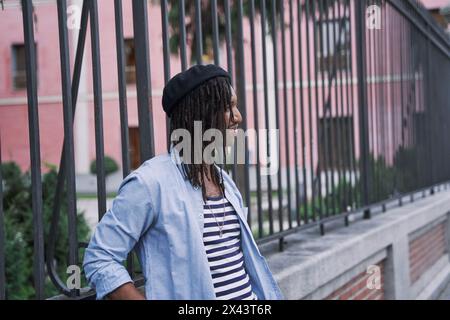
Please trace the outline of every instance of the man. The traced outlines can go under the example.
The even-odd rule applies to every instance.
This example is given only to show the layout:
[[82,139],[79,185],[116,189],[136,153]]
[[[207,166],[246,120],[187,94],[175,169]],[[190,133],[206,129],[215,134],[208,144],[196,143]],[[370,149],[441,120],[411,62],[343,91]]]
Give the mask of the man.
[[[281,299],[282,295],[269,269],[265,259],[261,256],[246,220],[246,213],[240,193],[232,180],[217,164],[206,161],[192,161],[196,157],[194,144],[199,142],[203,152],[208,144],[195,134],[195,123],[201,123],[202,133],[210,129],[214,129],[225,135],[230,132],[235,135],[242,118],[237,107],[237,98],[231,85],[229,74],[219,67],[213,65],[195,66],[171,79],[163,91],[163,107],[170,119],[170,136],[175,137],[186,131],[192,138],[188,148],[183,149],[171,143],[168,153],[150,159],[124,179],[112,206],[99,223],[85,253],[84,268],[88,281],[96,290],[98,299],[106,297],[113,299],[250,299]],[[132,249],[136,250],[145,280],[145,297],[137,290],[122,263]],[[221,147],[225,153],[226,145],[225,138]]]

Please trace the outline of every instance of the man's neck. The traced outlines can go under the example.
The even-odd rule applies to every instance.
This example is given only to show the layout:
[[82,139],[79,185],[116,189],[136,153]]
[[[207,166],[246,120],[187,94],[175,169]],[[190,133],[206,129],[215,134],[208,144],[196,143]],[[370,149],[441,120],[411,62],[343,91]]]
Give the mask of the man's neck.
[[220,186],[215,183],[214,182],[211,176],[211,167],[207,167],[207,171],[202,180],[204,184],[206,193],[206,196],[210,197],[214,197],[221,196],[223,192],[222,191]]

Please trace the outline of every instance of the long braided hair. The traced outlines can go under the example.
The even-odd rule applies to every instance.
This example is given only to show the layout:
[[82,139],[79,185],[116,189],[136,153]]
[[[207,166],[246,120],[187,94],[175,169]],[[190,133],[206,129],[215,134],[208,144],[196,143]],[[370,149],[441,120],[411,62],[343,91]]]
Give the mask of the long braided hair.
[[[194,121],[201,121],[202,125],[202,138],[205,131],[209,129],[217,129],[222,133],[223,141],[223,156],[225,156],[226,140],[226,130],[228,125],[225,121],[225,112],[230,110],[230,120],[233,116],[231,109],[231,99],[232,95],[230,81],[225,77],[217,77],[207,81],[192,91],[176,104],[172,112],[170,120],[170,136],[172,136],[173,131],[177,129],[183,129],[187,130],[192,138],[194,138]],[[188,164],[183,163],[183,169],[185,175],[193,186],[202,188],[203,199],[206,200],[206,192],[204,180],[207,176],[208,170],[213,183],[221,188],[223,193],[225,192],[224,188],[222,172],[218,170],[213,164],[207,164],[202,160],[201,164],[190,163]],[[210,142],[202,141],[202,155],[205,148]],[[194,148],[192,144],[191,148],[191,159],[194,159]],[[192,140],[193,144],[201,142]]]

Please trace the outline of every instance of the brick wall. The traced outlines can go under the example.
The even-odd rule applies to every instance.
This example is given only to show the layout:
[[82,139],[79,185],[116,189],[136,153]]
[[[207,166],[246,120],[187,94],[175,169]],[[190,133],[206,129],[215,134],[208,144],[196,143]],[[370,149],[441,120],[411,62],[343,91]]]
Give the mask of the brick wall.
[[446,221],[445,221],[428,230],[428,231],[410,239],[409,246],[410,274],[411,284],[415,283],[421,276],[425,272],[439,260],[446,252]]
[[365,271],[359,274],[347,283],[336,290],[327,297],[326,300],[384,300],[384,267],[385,263],[384,260],[376,264],[380,269],[381,280],[380,278],[381,285],[381,289],[369,289],[368,284],[369,278],[374,275]]

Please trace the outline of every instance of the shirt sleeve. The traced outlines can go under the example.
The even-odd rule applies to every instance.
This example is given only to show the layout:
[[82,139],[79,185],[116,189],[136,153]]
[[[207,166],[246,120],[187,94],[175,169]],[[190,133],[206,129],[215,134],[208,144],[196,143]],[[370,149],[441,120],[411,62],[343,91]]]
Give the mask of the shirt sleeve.
[[120,185],[117,197],[114,200],[111,209],[107,211],[97,226],[88,247],[85,251],[83,266],[87,279],[91,287],[96,290],[97,295],[97,299],[101,299],[125,283],[133,282],[123,263],[126,259],[128,254],[150,226],[154,218],[154,214],[152,209],[149,190],[137,173],[132,173]]

